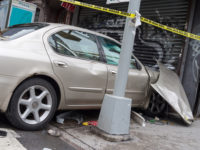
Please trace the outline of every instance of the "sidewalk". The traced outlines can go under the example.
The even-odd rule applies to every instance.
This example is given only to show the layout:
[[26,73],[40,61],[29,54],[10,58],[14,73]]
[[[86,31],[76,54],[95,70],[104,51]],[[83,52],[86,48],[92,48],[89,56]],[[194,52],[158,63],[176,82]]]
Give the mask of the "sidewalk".
[[69,143],[73,145],[78,149],[105,150],[134,150],[132,149],[141,150],[172,150],[170,149],[179,150],[196,150],[200,148],[200,121],[198,118],[192,125],[188,127],[181,123],[177,123],[171,120],[169,124],[156,124],[146,123],[146,127],[142,127],[132,121],[131,120],[130,132],[132,140],[124,142],[109,142],[96,135],[91,132],[91,128],[88,126],[79,126],[75,124],[74,126],[67,121],[64,125],[57,124],[53,124],[62,132],[62,139]]
[[19,135],[16,135],[18,134],[14,131],[9,129],[1,128],[0,129],[1,130],[5,131],[7,132],[7,136],[3,137],[0,137],[0,149],[3,150],[26,150],[26,148],[15,138],[19,138]]

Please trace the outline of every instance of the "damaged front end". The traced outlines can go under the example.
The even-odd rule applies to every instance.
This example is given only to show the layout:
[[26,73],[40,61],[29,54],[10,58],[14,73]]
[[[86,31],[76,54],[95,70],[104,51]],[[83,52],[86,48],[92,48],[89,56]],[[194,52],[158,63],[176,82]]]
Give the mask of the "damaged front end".
[[151,83],[151,87],[159,93],[162,97],[183,119],[189,126],[193,121],[194,120],[192,112],[186,95],[182,85],[179,78],[176,73],[168,69],[162,64],[158,62],[158,63],[160,70],[159,78],[158,78],[157,82],[153,83]]

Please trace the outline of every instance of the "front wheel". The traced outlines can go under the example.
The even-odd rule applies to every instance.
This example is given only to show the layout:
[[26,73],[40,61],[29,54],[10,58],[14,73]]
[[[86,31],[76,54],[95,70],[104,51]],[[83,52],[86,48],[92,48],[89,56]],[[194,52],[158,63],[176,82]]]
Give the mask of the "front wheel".
[[166,103],[163,99],[157,92],[153,91],[150,98],[150,102],[146,112],[146,114],[152,117],[159,116],[161,116],[164,111],[167,104]]
[[55,90],[51,84],[47,81],[39,78],[35,78],[27,80],[20,85],[18,86],[13,95],[10,102],[9,107],[6,113],[7,118],[12,125],[20,129],[25,130],[38,130],[44,128],[52,118],[55,113],[57,106],[57,98]]

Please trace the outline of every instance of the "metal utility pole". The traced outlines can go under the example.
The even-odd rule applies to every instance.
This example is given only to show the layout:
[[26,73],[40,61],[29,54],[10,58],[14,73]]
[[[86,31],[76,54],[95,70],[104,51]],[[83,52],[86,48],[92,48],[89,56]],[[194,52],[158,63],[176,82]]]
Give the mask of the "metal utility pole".
[[98,128],[106,132],[106,133],[118,135],[129,134],[130,118],[132,99],[126,98],[124,97],[127,83],[128,75],[130,64],[131,56],[132,54],[135,37],[136,32],[136,28],[141,24],[140,22],[140,18],[139,11],[141,0],[130,0],[129,5],[128,12],[131,13],[136,13],[136,17],[133,22],[132,18],[127,18],[126,21],[121,50],[119,63],[117,75],[115,81],[114,93],[111,95],[106,94],[103,101],[101,110],[100,115],[98,121]]
[[[119,63],[117,75],[115,80],[114,95],[124,97],[127,83],[128,75],[130,64],[131,56],[133,51],[133,47],[135,39],[137,24],[137,20],[138,18],[135,19],[135,24],[133,24],[131,19],[129,18],[127,18],[126,22],[125,29],[123,37],[122,46],[121,50]],[[130,0],[129,8],[131,6],[130,10],[129,11],[136,13],[136,17],[138,17],[139,14],[137,14],[138,10],[139,12],[140,0]]]

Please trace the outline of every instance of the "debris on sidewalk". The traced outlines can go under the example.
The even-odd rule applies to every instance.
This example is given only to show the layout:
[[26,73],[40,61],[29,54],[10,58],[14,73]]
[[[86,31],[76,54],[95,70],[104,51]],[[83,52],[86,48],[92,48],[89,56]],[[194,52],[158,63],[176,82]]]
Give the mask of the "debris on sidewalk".
[[146,126],[144,117],[141,117],[143,116],[138,113],[134,111],[131,111],[131,118],[134,120],[143,127],[145,127]]
[[168,121],[164,120],[161,120],[161,119],[157,117],[153,118],[148,116],[144,116],[144,117],[146,120],[146,122],[153,124],[160,125],[164,125],[168,124]]
[[82,125],[86,126],[90,125],[93,126],[97,126],[98,124],[98,122],[96,121],[90,121],[86,122],[83,122]]
[[62,136],[61,135],[60,131],[59,131],[55,129],[50,129],[46,132],[48,132],[48,134],[56,137]]
[[155,120],[157,121],[161,120],[157,117],[155,117]]
[[68,111],[70,112],[65,112],[60,114],[57,116],[56,117],[56,122],[62,124],[64,124],[64,122],[67,118],[69,120],[73,120],[77,121],[78,124],[81,124],[83,121],[83,115],[75,111]]
[[43,148],[43,150],[53,150],[48,148],[47,148]]
[[7,132],[2,130],[0,130],[0,137],[3,138],[1,137],[6,137],[7,136]]

